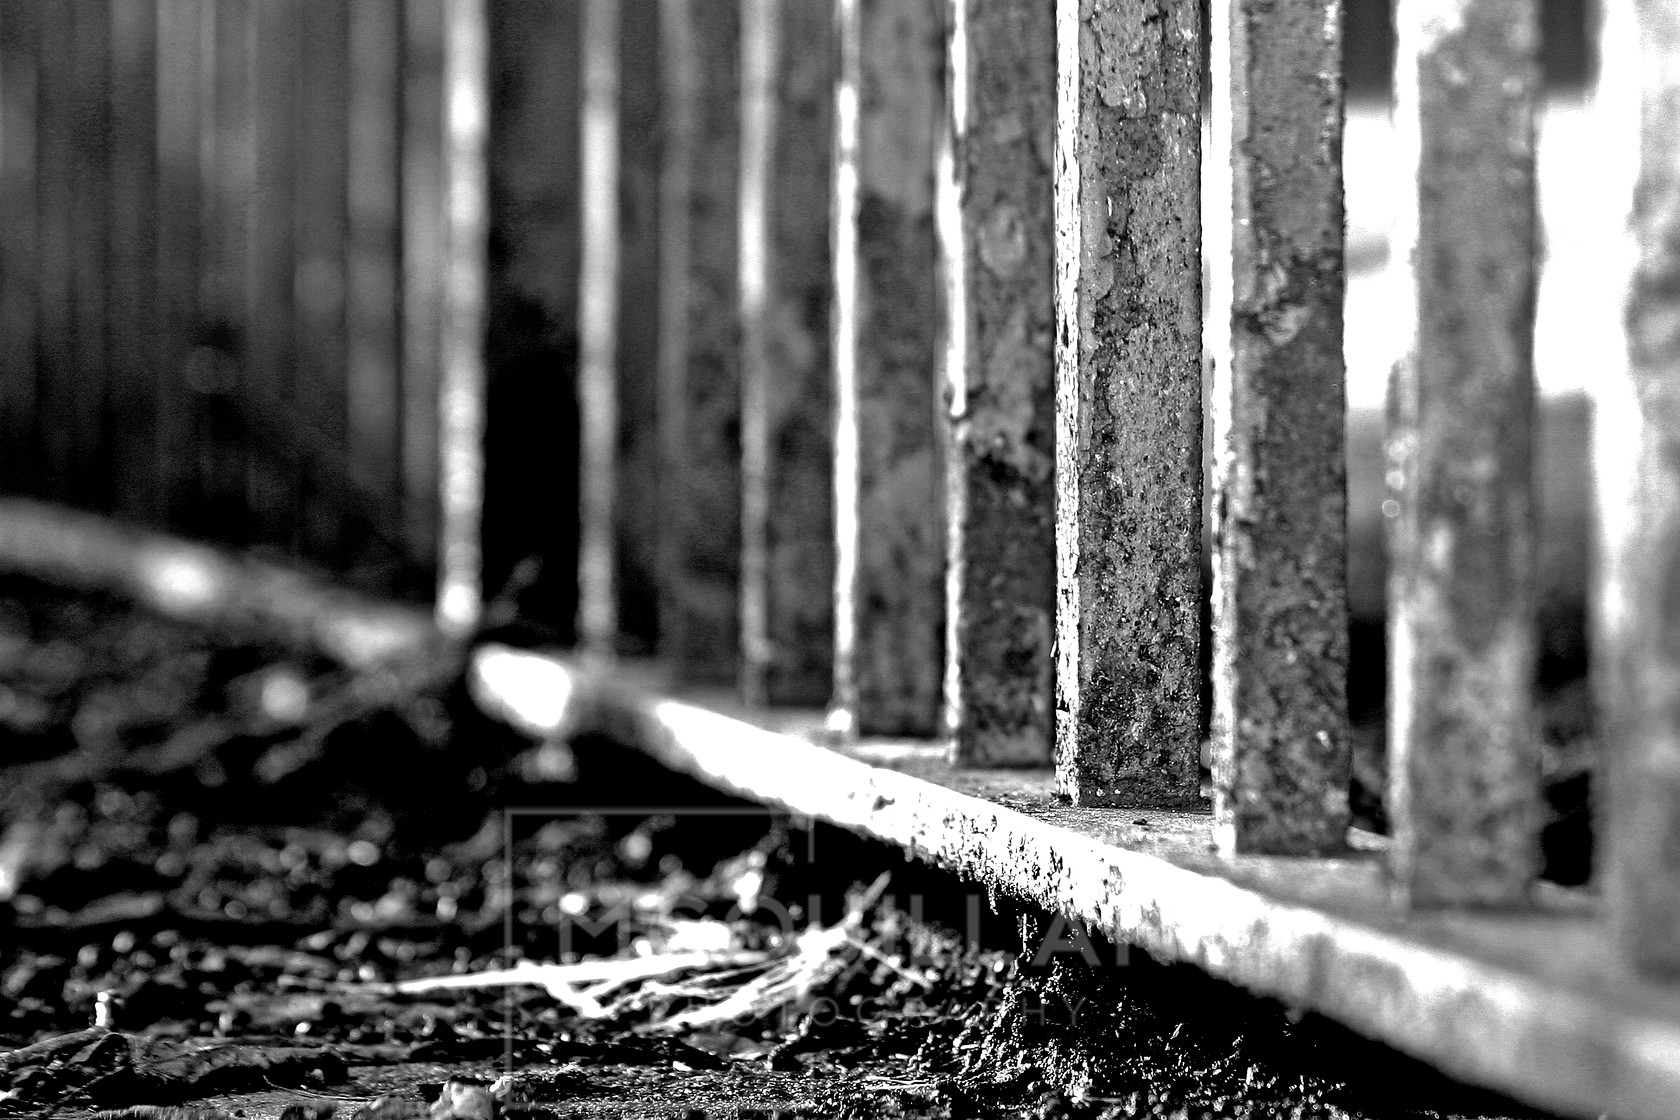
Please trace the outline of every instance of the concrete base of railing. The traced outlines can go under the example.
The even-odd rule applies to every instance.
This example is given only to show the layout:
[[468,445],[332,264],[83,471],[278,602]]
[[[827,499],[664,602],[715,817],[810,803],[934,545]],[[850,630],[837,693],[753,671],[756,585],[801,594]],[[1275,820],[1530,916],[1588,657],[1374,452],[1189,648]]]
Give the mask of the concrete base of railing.
[[474,656],[473,692],[487,710],[537,735],[600,731],[626,738],[669,766],[741,795],[856,830],[1086,923],[1164,959],[1192,962],[1219,977],[1326,1015],[1460,1077],[1551,1109],[1622,1118],[1668,1118],[1680,1096],[1680,987],[1635,978],[1614,960],[1591,894],[1543,889],[1530,911],[1498,913],[1405,913],[1392,902],[1384,877],[1381,838],[1358,836],[1345,859],[1223,858],[1214,852],[1209,814],[1072,808],[1054,798],[1051,772],[952,769],[941,746],[877,741],[842,748],[823,745],[817,714],[753,713],[726,699],[674,697],[647,669],[590,667],[566,659],[487,645]]
[[[1591,895],[1544,890],[1531,911],[1498,914],[1404,913],[1393,905],[1383,878],[1380,838],[1359,836],[1345,859],[1221,858],[1213,849],[1209,814],[1071,808],[1055,799],[1050,771],[955,770],[941,747],[925,743],[869,742],[843,749],[822,745],[820,713],[754,712],[721,695],[676,697],[646,667],[594,667],[569,659],[487,645],[472,654],[472,689],[486,710],[535,735],[604,731],[643,748],[660,761],[725,789],[871,835],[1090,925],[1163,958],[1193,962],[1214,975],[1335,1019],[1463,1078],[1554,1109],[1631,1120],[1669,1118],[1680,1095],[1680,986],[1634,978],[1617,961]],[[167,615],[218,625],[253,625],[358,666],[431,649],[441,640],[424,612],[360,597],[286,569],[32,502],[0,501],[0,566],[130,595]]]

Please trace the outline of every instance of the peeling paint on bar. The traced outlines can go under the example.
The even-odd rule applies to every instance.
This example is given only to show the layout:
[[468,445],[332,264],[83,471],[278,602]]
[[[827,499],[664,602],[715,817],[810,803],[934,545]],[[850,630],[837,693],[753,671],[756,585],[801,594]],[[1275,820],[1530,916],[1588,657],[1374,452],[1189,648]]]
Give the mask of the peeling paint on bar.
[[1231,0],[1228,9],[1230,81],[1215,91],[1215,113],[1227,115],[1233,173],[1231,352],[1229,365],[1215,370],[1217,474],[1214,575],[1214,777],[1216,837],[1225,851],[1321,855],[1346,844],[1350,766],[1346,688],[1348,628],[1346,597],[1345,399],[1342,345],[1343,266],[1341,0]]
[[1055,175],[1055,243],[1059,321],[1056,341],[1057,641],[1056,755],[1059,787],[1078,805],[1174,805],[1197,801],[1200,714],[1201,400],[1199,16],[1195,0],[1096,5],[1090,0],[1057,0],[1058,93]]
[[1534,134],[1538,34],[1535,0],[1456,0],[1451,4],[1401,6],[1395,121],[1417,195],[1395,209],[1411,227],[1397,231],[1397,244],[1410,246],[1416,316],[1413,352],[1396,367],[1390,402],[1389,473],[1398,513],[1391,527],[1389,724],[1391,867],[1396,894],[1412,905],[1513,905],[1527,900],[1539,863],[1539,739],[1532,696],[1535,661],[1532,480],[1534,391],[1531,348],[1536,270]]
[[740,510],[737,238],[739,178],[738,9],[704,0],[661,0],[661,57],[665,130],[661,182],[660,423],[663,500],[659,613],[662,651],[682,680],[719,684],[736,680],[739,667],[739,596]]
[[837,539],[835,704],[838,722],[857,733],[931,737],[938,733],[942,672],[944,550],[936,377],[940,298],[934,223],[934,158],[942,105],[942,27],[938,0],[839,0],[837,11],[840,51],[835,220],[836,506]]
[[827,704],[833,688],[834,562],[830,309],[831,261],[828,214],[833,160],[834,29],[829,5],[742,0],[740,250],[742,417],[742,570],[741,593],[742,692],[753,703]]
[[1603,799],[1601,877],[1614,935],[1624,956],[1643,972],[1680,976],[1680,595],[1680,358],[1680,125],[1680,15],[1671,3],[1646,1],[1620,12],[1605,32],[1605,69],[1618,68],[1628,88],[1620,109],[1639,122],[1632,226],[1636,243],[1626,316],[1629,377],[1607,377],[1599,402],[1597,447],[1602,540],[1595,659],[1605,724],[1607,797]]
[[945,732],[951,737],[955,761],[971,765],[1044,765],[1051,760],[1055,567],[1052,157],[1055,103],[1055,31],[1051,5],[951,0],[948,69],[951,131],[939,181],[939,224],[947,286],[948,327],[944,357],[948,412]]

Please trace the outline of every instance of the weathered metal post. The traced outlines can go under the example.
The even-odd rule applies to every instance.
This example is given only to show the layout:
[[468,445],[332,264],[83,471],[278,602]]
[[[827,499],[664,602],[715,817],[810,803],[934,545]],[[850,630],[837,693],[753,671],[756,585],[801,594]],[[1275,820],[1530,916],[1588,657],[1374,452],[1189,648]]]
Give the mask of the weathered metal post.
[[943,358],[948,412],[945,731],[952,739],[955,760],[974,765],[1043,765],[1051,759],[1055,574],[1052,150],[1055,126],[1055,26],[1051,5],[950,0],[947,21],[947,100],[950,122],[941,167],[938,229],[947,291],[947,328]]
[[445,293],[440,386],[440,553],[437,613],[440,628],[462,636],[477,624],[482,607],[483,432],[485,387],[484,340],[488,226],[488,168],[489,49],[486,0],[446,0],[444,34],[446,148],[444,154],[446,218],[445,252],[448,265]]
[[1214,113],[1228,122],[1232,181],[1231,305],[1213,311],[1231,316],[1231,353],[1216,357],[1214,392],[1216,472],[1213,712],[1216,835],[1223,850],[1314,855],[1345,844],[1350,763],[1346,703],[1347,624],[1344,375],[1342,348],[1343,262],[1341,0],[1216,0],[1216,22],[1229,31],[1213,49],[1229,51],[1228,80],[1215,84]]
[[835,721],[845,730],[863,734],[933,736],[938,731],[942,672],[944,550],[935,367],[941,315],[933,198],[935,151],[942,106],[942,40],[939,0],[837,0],[836,15],[841,60],[837,86],[834,248],[836,415],[836,584]]
[[684,680],[722,683],[735,680],[739,669],[740,479],[740,407],[737,248],[740,143],[738,6],[699,0],[661,0],[664,144],[661,175],[661,250],[659,402],[663,496],[660,625],[662,650]]
[[751,703],[827,704],[833,682],[834,568],[831,351],[829,318],[832,275],[827,214],[831,199],[835,28],[828,4],[741,0],[741,159],[739,249],[741,340],[742,525],[741,628],[744,697]]
[[1639,116],[1637,181],[1633,195],[1634,266],[1626,316],[1630,376],[1606,379],[1599,393],[1595,455],[1600,476],[1601,560],[1596,598],[1598,642],[1595,649],[1606,749],[1600,875],[1616,940],[1636,968],[1671,976],[1680,972],[1680,596],[1680,342],[1680,82],[1680,15],[1670,3],[1642,2],[1617,15],[1621,40],[1607,34],[1604,67],[1623,66],[1628,84],[1638,83],[1638,104],[1616,105]]
[[1438,4],[1411,1],[1400,5],[1395,121],[1416,195],[1400,212],[1396,242],[1410,253],[1416,321],[1412,353],[1395,368],[1387,458],[1395,503],[1391,536],[1389,749],[1392,876],[1398,896],[1414,905],[1515,904],[1525,900],[1538,868],[1539,741],[1531,694],[1535,669],[1532,476],[1534,392],[1531,347],[1536,277],[1534,133],[1538,33],[1535,0],[1461,0]]
[[1055,182],[1055,253],[1057,276],[1057,768],[1059,789],[1078,804],[1167,805],[1195,802],[1199,788],[1201,532],[1200,18],[1195,0],[1165,0],[1156,6],[1094,4],[1089,0],[1057,0],[1058,89]]

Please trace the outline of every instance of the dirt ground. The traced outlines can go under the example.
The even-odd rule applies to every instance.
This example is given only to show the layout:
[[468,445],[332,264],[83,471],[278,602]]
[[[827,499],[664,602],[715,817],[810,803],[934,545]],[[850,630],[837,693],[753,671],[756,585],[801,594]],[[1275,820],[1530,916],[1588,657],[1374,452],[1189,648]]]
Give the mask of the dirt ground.
[[858,837],[726,799],[605,740],[535,744],[480,716],[464,693],[458,664],[428,662],[361,677],[250,635],[211,634],[148,616],[118,602],[5,576],[0,592],[0,1116],[199,1120],[246,1117],[466,1120],[620,1116],[1533,1117],[1510,1102],[1465,1089],[1323,1021],[1111,946]]

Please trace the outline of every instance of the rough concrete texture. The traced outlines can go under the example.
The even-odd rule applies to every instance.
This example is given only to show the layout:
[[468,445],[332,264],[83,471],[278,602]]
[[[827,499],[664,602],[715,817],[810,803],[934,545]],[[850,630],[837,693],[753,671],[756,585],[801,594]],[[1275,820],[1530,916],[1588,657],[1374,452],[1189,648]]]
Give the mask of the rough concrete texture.
[[661,288],[660,395],[662,523],[659,621],[662,653],[682,681],[731,683],[739,669],[740,412],[737,256],[739,155],[738,8],[699,0],[661,0],[664,145],[661,228],[665,276]]
[[1599,416],[1604,551],[1598,595],[1599,641],[1595,649],[1606,732],[1609,789],[1603,814],[1605,857],[1602,879],[1619,947],[1636,966],[1648,972],[1680,975],[1680,593],[1680,316],[1680,67],[1680,16],[1669,3],[1645,2],[1636,5],[1642,75],[1638,179],[1632,215],[1638,254],[1626,309],[1631,383],[1607,388]]
[[952,32],[951,50],[965,74],[963,103],[951,105],[956,244],[946,250],[952,310],[947,372],[951,430],[948,442],[948,624],[946,729],[957,761],[974,765],[1045,765],[1050,761],[1055,575],[1052,153],[1054,132],[1054,25],[1051,5],[959,0],[962,15]]
[[859,102],[856,156],[857,194],[848,213],[836,206],[837,235],[855,255],[854,314],[836,317],[836,348],[848,348],[854,365],[855,517],[840,522],[853,539],[839,545],[856,551],[849,586],[839,588],[839,610],[851,611],[852,627],[839,630],[835,699],[859,733],[932,737],[938,733],[944,636],[942,485],[935,390],[940,294],[933,205],[935,144],[942,108],[943,40],[938,0],[857,0],[841,28],[843,59],[850,59]]
[[1198,8],[1188,0],[1061,0],[1057,4],[1058,88],[1055,205],[1058,302],[1057,371],[1057,769],[1061,790],[1077,804],[1162,805],[1197,801],[1200,713],[1201,471],[1200,65]]
[[1539,743],[1531,692],[1535,669],[1532,475],[1534,394],[1531,347],[1536,271],[1533,105],[1537,87],[1537,24],[1534,0],[1484,0],[1402,11],[1395,124],[1416,174],[1417,199],[1409,209],[1416,320],[1412,354],[1396,366],[1390,406],[1389,469],[1395,505],[1391,537],[1389,733],[1391,868],[1397,896],[1413,905],[1511,905],[1526,900],[1539,863]]
[[1344,432],[1342,134],[1340,0],[1232,0],[1229,19],[1232,78],[1228,93],[1233,187],[1231,368],[1215,371],[1217,472],[1215,539],[1213,772],[1217,837],[1226,850],[1292,854],[1324,853],[1344,847],[1349,817],[1350,761],[1347,712],[1346,461]]
[[561,659],[486,644],[474,651],[471,690],[484,709],[536,735],[610,733],[673,767],[750,799],[842,825],[1030,902],[1081,920],[1087,928],[1161,959],[1190,962],[1216,976],[1326,1016],[1441,1067],[1446,1073],[1570,1115],[1670,1120],[1680,1093],[1680,985],[1652,983],[1606,957],[1607,924],[1592,894],[1541,889],[1534,913],[1466,912],[1409,917],[1393,907],[1376,837],[1356,836],[1355,849],[1334,860],[1223,855],[1213,851],[1210,814],[1198,811],[1082,809],[1064,804],[1050,771],[954,768],[938,746],[863,742],[842,752],[813,744],[819,715],[802,726],[784,713],[746,717],[658,693],[633,665],[611,675],[585,673]]
[[[743,62],[742,223],[759,222],[764,237],[762,259],[742,260],[743,494],[743,693],[754,702],[822,705],[830,699],[833,679],[834,562],[830,313],[832,281],[828,215],[831,197],[835,61],[833,15],[826,4],[743,0],[741,31],[744,57],[755,49],[768,64],[762,89],[753,89]],[[757,270],[750,300],[745,269]],[[748,214],[749,195],[761,213]],[[749,126],[765,132],[749,139]]]

